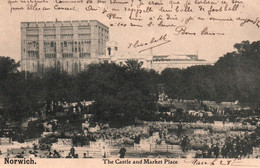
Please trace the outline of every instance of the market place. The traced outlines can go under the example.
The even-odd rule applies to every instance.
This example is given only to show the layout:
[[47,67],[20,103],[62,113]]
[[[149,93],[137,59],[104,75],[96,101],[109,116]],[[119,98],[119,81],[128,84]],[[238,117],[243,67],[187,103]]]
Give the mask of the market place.
[[[98,122],[95,118],[95,114],[88,114],[91,102],[86,105],[81,107],[76,104],[72,105],[68,109],[65,105],[63,115],[57,114],[51,117],[37,114],[37,117],[29,119],[28,126],[23,129],[24,135],[21,130],[16,133],[14,128],[10,129],[2,129],[2,138],[0,138],[1,146],[1,157],[14,157],[21,158],[25,157],[50,158],[144,158],[148,157],[155,158],[235,158],[239,157],[248,158],[258,158],[260,154],[259,141],[259,122],[252,122],[257,117],[245,117],[241,123],[241,118],[236,121],[227,121],[231,119],[223,115],[224,120],[210,122],[212,118],[221,116],[214,112],[210,112],[190,110],[183,114],[183,120],[175,121],[176,115],[180,109],[176,109],[172,112],[157,113],[158,121],[147,121],[137,120],[135,125],[125,126],[117,128],[111,127],[109,123]],[[35,131],[40,132],[38,137],[27,139],[29,133],[36,135]]]

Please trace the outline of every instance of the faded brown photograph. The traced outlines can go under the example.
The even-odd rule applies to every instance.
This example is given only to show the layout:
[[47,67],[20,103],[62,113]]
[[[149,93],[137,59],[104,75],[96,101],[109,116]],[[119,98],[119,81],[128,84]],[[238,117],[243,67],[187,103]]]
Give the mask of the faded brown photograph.
[[[189,159],[191,165],[201,165],[200,159],[215,159],[214,163],[228,165],[237,160],[258,159],[260,155],[260,18],[260,2],[255,0],[184,0],[6,0],[1,2],[0,29],[0,154],[3,164],[35,164],[37,158],[56,158],[67,159],[74,158],[103,159],[103,163],[128,164],[178,164],[175,159]],[[122,158],[140,159],[136,163]]]

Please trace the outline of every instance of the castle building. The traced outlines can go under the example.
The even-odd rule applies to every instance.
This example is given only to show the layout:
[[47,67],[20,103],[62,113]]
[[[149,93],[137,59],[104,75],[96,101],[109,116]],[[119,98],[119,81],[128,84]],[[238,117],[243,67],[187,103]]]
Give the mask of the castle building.
[[43,73],[47,69],[51,67],[59,68],[60,70],[68,72],[70,74],[75,74],[82,70],[86,69],[87,65],[93,62],[98,61],[102,56],[106,55],[106,44],[109,40],[109,28],[103,24],[98,21],[94,20],[84,20],[80,21],[66,21],[44,22],[21,22],[21,70],[26,71],[37,73]]
[[148,69],[153,69],[160,73],[166,68],[179,68],[181,69],[197,65],[210,65],[210,63],[205,60],[199,59],[197,55],[174,54],[160,55],[153,55],[151,50],[150,55],[130,55],[118,56],[118,43],[114,41],[109,41],[109,28],[98,21],[94,20],[84,20],[80,21],[66,21],[44,22],[21,22],[21,67],[22,71],[26,71],[42,75],[48,68],[55,68],[69,73],[70,74],[76,74],[87,69],[88,65],[94,62],[114,62],[120,65],[125,65],[127,60],[132,59],[136,60],[142,63],[142,67]]

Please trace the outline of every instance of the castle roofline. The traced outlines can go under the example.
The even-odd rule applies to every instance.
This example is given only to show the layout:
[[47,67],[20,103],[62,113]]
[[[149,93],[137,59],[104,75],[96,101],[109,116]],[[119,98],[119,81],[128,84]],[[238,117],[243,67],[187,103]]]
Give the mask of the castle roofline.
[[51,24],[55,25],[57,23],[63,24],[67,25],[65,24],[79,23],[81,25],[87,25],[87,24],[96,22],[96,23],[101,25],[108,29],[109,29],[109,27],[97,20],[71,20],[67,21],[66,20],[62,21],[46,21],[30,22],[21,22],[21,24],[22,26],[35,27],[39,25],[40,24],[46,24],[44,25],[49,24],[49,25]]

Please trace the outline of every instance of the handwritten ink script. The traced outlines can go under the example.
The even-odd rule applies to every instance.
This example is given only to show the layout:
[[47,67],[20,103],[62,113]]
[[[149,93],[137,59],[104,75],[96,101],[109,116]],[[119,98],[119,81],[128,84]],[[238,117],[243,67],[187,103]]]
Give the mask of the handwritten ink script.
[[167,30],[167,35],[161,34],[153,35],[153,39],[148,40],[141,37],[129,42],[128,49],[135,49],[141,52],[164,45],[170,42],[170,40],[176,36],[193,37],[199,36],[203,38],[214,37],[232,36],[232,29],[238,29],[245,30],[249,28],[255,32],[260,30],[260,15],[259,11],[255,11],[252,15],[252,6],[251,2],[244,0],[7,0],[9,10],[11,15],[19,15],[19,13],[39,13],[49,15],[59,14],[66,15],[78,15],[83,16],[88,19],[92,19],[93,15],[97,16],[103,20],[101,21],[111,28],[116,28],[128,30],[128,28],[139,30],[140,29],[154,30],[163,29]]
[[150,41],[146,42],[141,42],[138,40],[133,43],[130,43],[128,47],[128,49],[131,48],[138,48],[145,47],[145,49],[142,49],[138,52],[140,53],[150,49],[158,47],[168,43],[172,41],[167,39],[167,34],[165,34],[158,37],[159,38],[153,37]]
[[15,13],[25,11],[46,11],[44,12],[63,11],[84,12],[84,14],[98,13],[105,17],[109,22],[111,27],[150,27],[173,28],[175,35],[226,35],[220,30],[216,31],[206,25],[200,30],[195,32],[189,29],[194,22],[215,22],[218,24],[232,22],[237,22],[242,27],[250,24],[260,30],[260,16],[256,16],[251,18],[247,18],[246,14],[242,15],[246,10],[246,5],[244,0],[182,0],[103,0],[8,0],[7,2],[10,9],[10,13]]

